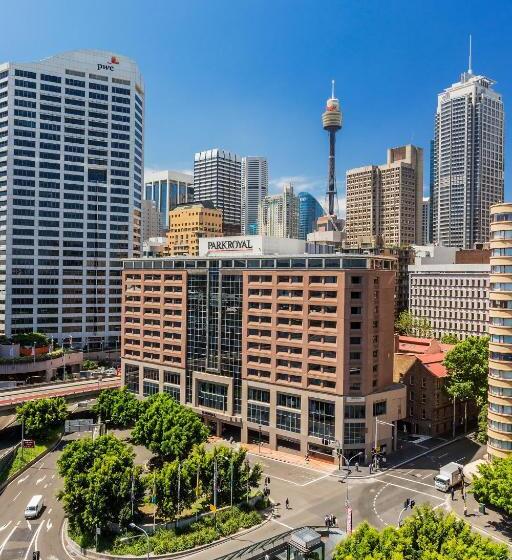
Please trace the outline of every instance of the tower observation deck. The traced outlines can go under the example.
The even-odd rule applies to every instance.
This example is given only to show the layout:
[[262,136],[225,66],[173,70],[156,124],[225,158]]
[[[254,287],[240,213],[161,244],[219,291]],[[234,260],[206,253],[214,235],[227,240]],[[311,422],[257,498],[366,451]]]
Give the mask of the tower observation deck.
[[339,100],[335,97],[334,88],[335,83],[333,79],[332,84],[332,93],[326,104],[326,109],[322,116],[322,120],[323,128],[329,132],[329,153],[328,176],[327,198],[328,200],[328,216],[335,216],[335,201],[337,196],[336,183],[335,160],[335,150],[336,134],[342,127],[342,115],[340,108]]

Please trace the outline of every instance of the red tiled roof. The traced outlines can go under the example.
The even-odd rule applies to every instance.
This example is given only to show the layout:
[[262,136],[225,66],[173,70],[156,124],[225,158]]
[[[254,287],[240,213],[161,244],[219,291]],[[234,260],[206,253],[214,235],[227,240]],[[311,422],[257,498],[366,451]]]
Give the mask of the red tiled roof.
[[441,363],[430,363],[432,364],[425,365],[426,369],[427,369],[435,376],[439,378],[447,377],[447,371],[443,364]]
[[418,359],[432,375],[441,378],[447,376],[447,371],[443,364],[447,351],[453,348],[453,345],[440,343],[434,339],[400,336],[398,338],[398,353],[412,355]]

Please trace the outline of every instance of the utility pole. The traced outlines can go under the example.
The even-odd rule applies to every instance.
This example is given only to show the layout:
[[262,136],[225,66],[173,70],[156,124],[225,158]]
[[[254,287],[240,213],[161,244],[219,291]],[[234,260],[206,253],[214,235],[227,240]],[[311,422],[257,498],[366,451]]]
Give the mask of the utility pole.
[[23,417],[22,421],[22,425],[21,440],[21,459],[23,459],[24,447],[24,424],[25,422]]

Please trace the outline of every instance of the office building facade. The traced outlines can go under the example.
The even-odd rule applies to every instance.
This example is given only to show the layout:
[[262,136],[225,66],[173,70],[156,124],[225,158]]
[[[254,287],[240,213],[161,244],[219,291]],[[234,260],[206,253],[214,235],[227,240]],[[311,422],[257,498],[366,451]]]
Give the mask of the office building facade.
[[325,214],[324,210],[316,198],[309,193],[305,192],[300,192],[297,196],[299,200],[299,229],[298,238],[306,240],[308,235],[309,234],[315,231],[318,219]]
[[223,228],[222,211],[214,207],[210,201],[198,202],[179,205],[170,212],[170,228],[167,234],[167,243],[166,252],[169,256],[186,255],[199,255],[199,240],[203,238],[216,237],[222,235]]
[[299,235],[299,199],[294,193],[293,185],[289,184],[284,186],[282,194],[272,195],[265,197],[260,204],[259,213],[259,233],[264,236],[297,239]]
[[445,334],[454,334],[461,340],[470,336],[487,336],[488,326],[489,276],[490,264],[416,264],[409,266],[409,310],[415,317],[427,319],[432,328],[432,334],[436,339]]
[[160,214],[162,229],[156,236],[164,235],[169,228],[169,212],[179,204],[190,202],[194,201],[193,190],[193,177],[192,175],[170,170],[150,173],[144,177],[144,199],[153,201]]
[[259,209],[260,202],[268,195],[268,165],[266,157],[259,157],[250,156],[242,158],[241,167],[241,235],[254,235],[258,233],[259,229],[258,225]]
[[421,245],[427,245],[431,243],[430,234],[430,212],[431,214],[430,205],[430,198],[424,196],[422,203],[422,234]]
[[490,241],[491,253],[490,263],[491,263],[489,323],[489,365],[488,452],[491,457],[507,457],[512,451],[512,203],[503,203],[491,207]]
[[141,74],[135,62],[125,57],[104,51],[78,50],[59,54],[38,62],[0,64],[0,214],[3,225],[0,239],[0,330],[7,335],[28,331],[45,332],[59,341],[88,349],[115,347],[119,340],[121,316],[121,271],[123,259],[139,255],[141,247],[141,217],[142,173],[144,162],[144,87]]
[[235,235],[240,233],[241,223],[241,157],[228,151],[220,149],[213,149],[204,151],[195,154],[194,163],[194,201],[211,201],[214,207],[222,210],[224,233],[228,235]]
[[420,242],[422,238],[423,149],[410,145],[400,147],[388,149],[386,164],[378,166],[369,166],[348,170],[346,176],[346,245],[354,247],[383,243],[387,246],[405,246]]
[[[122,383],[141,397],[164,391],[199,412],[216,434],[231,435],[244,442],[260,442],[272,448],[319,456],[333,460],[335,447],[341,447],[346,457],[362,451],[368,460],[374,443],[376,418],[393,423],[405,413],[405,386],[393,384],[393,306],[394,276],[389,259],[360,256],[287,254],[287,239],[272,240],[272,253],[260,254],[251,238],[201,240],[210,251],[195,258],[153,259],[125,261],[124,282],[124,315]],[[381,423],[378,430],[379,445],[391,450],[391,427]]]
[[151,238],[163,236],[165,230],[162,223],[162,217],[160,212],[157,207],[156,203],[152,200],[142,200],[142,215],[141,219],[142,227],[142,241],[145,242]]
[[493,81],[483,76],[474,74],[469,70],[462,74],[460,80],[439,94],[435,119],[435,131],[433,151],[433,173],[434,183],[431,191],[433,242],[441,245],[472,249],[475,244],[489,241],[489,219],[490,205],[503,201],[504,187],[504,111],[501,95],[493,90]]

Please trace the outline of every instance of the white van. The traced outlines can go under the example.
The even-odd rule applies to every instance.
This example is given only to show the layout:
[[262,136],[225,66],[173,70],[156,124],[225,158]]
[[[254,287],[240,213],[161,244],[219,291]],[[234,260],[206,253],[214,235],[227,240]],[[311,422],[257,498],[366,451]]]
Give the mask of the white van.
[[25,512],[25,519],[33,519],[38,517],[42,510],[44,505],[43,495],[34,495],[31,499],[26,507]]

